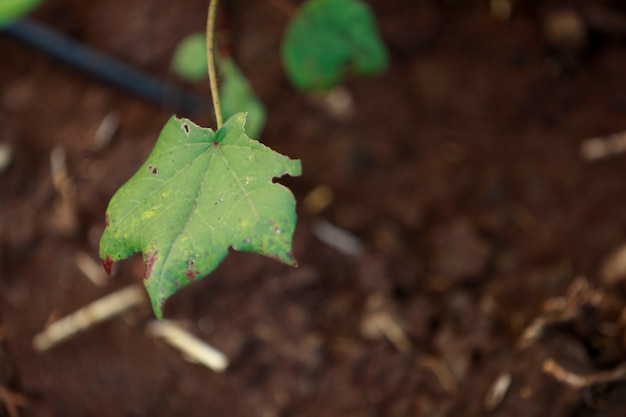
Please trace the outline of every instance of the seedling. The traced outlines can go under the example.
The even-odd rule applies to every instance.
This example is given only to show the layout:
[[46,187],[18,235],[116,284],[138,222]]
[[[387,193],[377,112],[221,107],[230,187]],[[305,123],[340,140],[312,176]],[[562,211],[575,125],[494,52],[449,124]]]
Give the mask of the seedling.
[[[223,114],[226,119],[240,112],[247,112],[246,125],[246,131],[249,136],[255,138],[259,138],[265,124],[266,116],[265,106],[255,94],[249,82],[231,57],[224,54],[217,56],[217,63],[222,83],[219,90],[219,96]],[[195,33],[184,38],[179,44],[173,56],[173,68],[179,75],[189,81],[195,82],[205,79],[208,72],[206,54],[206,35]]]
[[212,272],[226,256],[229,248],[262,254],[293,266],[296,262],[291,253],[292,239],[296,221],[295,200],[290,190],[272,180],[287,174],[296,176],[301,174],[301,163],[277,153],[249,137],[245,131],[246,117],[244,113],[236,114],[223,123],[214,56],[214,29],[217,0],[210,1],[207,23],[207,61],[217,129],[203,128],[187,119],[170,118],[161,132],[153,150],[139,170],[113,196],[107,209],[105,230],[100,243],[100,255],[106,270],[110,271],[112,264],[138,252],[142,253],[145,266],[145,284],[155,315],[161,320],[164,302],[177,291]]
[[[373,13],[366,4],[358,0],[307,0],[298,9],[287,3],[276,1],[272,2],[291,17],[283,37],[281,49],[281,57],[287,77],[297,89],[306,93],[323,93],[338,85],[346,74],[371,75],[383,72],[388,64],[388,55],[377,29]],[[218,67],[223,82],[220,96],[224,113],[228,117],[243,111],[248,113],[247,130],[252,137],[259,137],[265,121],[265,108],[252,89],[246,78],[226,52],[218,55]],[[191,34],[180,42],[173,56],[173,69],[186,80],[196,82],[205,78],[207,73],[206,46],[205,37],[200,34]]]
[[[366,4],[358,0],[307,0],[297,9],[292,10],[290,5],[282,7],[290,16],[290,20],[283,37],[281,49],[281,58],[288,78],[295,87],[303,91],[312,92],[326,91],[340,83],[346,74],[373,75],[383,72],[388,67],[388,54],[378,32],[374,15]],[[189,81],[199,81],[206,76],[207,70],[204,55],[205,46],[204,37],[197,34],[192,34],[181,41],[173,57],[173,67],[178,74]]]
[[[217,129],[203,128],[189,120],[172,117],[163,128],[152,152],[134,176],[115,193],[107,209],[105,230],[100,243],[100,253],[105,269],[109,272],[113,263],[141,251],[145,265],[145,285],[156,316],[161,320],[164,302],[177,291],[212,272],[226,256],[229,248],[262,254],[290,265],[296,265],[291,249],[296,218],[294,197],[288,189],[272,180],[286,174],[297,176],[301,174],[301,163],[271,150],[248,136],[247,114],[238,111],[254,112],[253,136],[259,135],[264,119],[264,110],[246,80],[229,57],[224,57],[216,63],[213,41],[217,0],[210,0],[205,47],[198,37],[187,38],[175,55],[174,67],[190,79],[199,79],[201,67],[192,59],[205,50]],[[346,71],[369,75],[381,71],[387,66],[387,54],[377,34],[373,17],[368,8],[358,0],[308,0],[294,15],[283,40],[282,55],[289,78],[297,88],[310,91],[324,91],[338,83]],[[218,68],[224,79],[221,94],[217,87]],[[229,120],[223,124],[222,110]]]

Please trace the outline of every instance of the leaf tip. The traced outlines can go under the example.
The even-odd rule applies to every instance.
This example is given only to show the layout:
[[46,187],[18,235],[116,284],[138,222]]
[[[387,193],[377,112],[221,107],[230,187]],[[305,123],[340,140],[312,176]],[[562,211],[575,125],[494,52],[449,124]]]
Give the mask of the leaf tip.
[[288,174],[293,177],[297,177],[302,175],[302,164],[300,159],[293,159],[295,160],[291,160],[290,168]]
[[168,295],[162,290],[155,289],[152,281],[144,281],[144,285],[147,291],[151,304],[155,317],[159,320],[163,320],[163,311]]
[[163,319],[163,311],[164,301],[157,304],[154,304],[153,302],[153,311],[157,320],[162,321]]
[[295,257],[292,252],[288,252],[285,254],[285,258],[290,262],[286,262],[287,265],[297,268],[298,267],[298,263]]
[[107,254],[103,260],[102,258],[102,264],[107,274],[107,275],[111,275],[112,265],[114,264],[114,260],[112,259],[110,255]]
[[292,252],[284,252],[286,253],[270,255],[272,254],[266,254],[264,255],[270,258],[289,266],[294,267],[298,267],[298,263]]
[[247,121],[248,116],[248,112],[246,111],[244,112],[239,112],[232,116],[233,122],[234,124],[235,122],[239,125],[241,125],[242,129],[244,128]]

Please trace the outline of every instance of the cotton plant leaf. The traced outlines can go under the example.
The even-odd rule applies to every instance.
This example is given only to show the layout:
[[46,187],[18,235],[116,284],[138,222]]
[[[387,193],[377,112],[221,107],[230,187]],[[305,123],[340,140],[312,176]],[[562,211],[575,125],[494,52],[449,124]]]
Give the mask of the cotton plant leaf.
[[175,72],[183,78],[191,82],[197,82],[207,78],[207,74],[208,68],[206,52],[206,35],[199,33],[194,33],[182,39],[177,46],[174,52],[172,60],[172,65]]
[[327,90],[338,84],[347,70],[359,75],[370,75],[379,73],[385,70],[388,64],[388,53],[379,35],[374,15],[366,4],[358,0],[308,0],[301,7],[290,23],[284,36],[281,49],[283,64],[290,80],[297,89],[312,91],[322,91]]
[[220,98],[223,116],[228,118],[237,113],[242,112],[247,112],[248,116],[246,124],[246,130],[250,136],[256,138],[260,137],[262,131],[266,120],[266,111],[265,107],[255,94],[249,82],[231,58],[223,58],[218,60],[218,65],[222,81],[220,92]]
[[100,244],[100,253],[105,269],[110,270],[112,264],[138,252],[142,252],[145,265],[145,285],[156,316],[162,319],[162,308],[168,297],[197,279],[205,276],[215,269],[227,254],[229,247],[239,251],[255,252],[278,260],[288,265],[295,265],[295,260],[291,253],[292,239],[296,220],[295,200],[289,189],[272,181],[286,174],[297,176],[301,174],[300,160],[291,160],[247,136],[244,130],[245,113],[233,115],[216,133],[210,129],[199,127],[188,119],[170,118],[161,132],[153,150],[143,165],[113,196],[107,209],[106,226]]
[[[250,137],[259,138],[266,122],[266,110],[264,105],[256,95],[249,82],[233,60],[228,57],[218,57],[217,62],[220,75],[221,86],[219,93],[223,115],[226,119],[240,112],[248,113],[246,128],[247,133]],[[181,41],[177,47],[173,56],[173,67],[176,73],[188,81],[197,82],[207,78],[208,68],[206,53],[206,36],[200,32],[188,36]]]
[[42,2],[42,0],[0,0],[0,28],[1,28],[19,19],[28,13]]

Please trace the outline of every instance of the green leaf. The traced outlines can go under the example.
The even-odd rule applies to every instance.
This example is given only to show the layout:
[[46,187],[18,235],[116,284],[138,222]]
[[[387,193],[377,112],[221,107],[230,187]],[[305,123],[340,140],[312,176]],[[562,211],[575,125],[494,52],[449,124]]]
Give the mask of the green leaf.
[[42,2],[42,0],[0,0],[0,28],[24,16]]
[[265,107],[255,94],[248,81],[231,58],[223,58],[218,61],[220,71],[222,79],[222,84],[220,90],[220,98],[222,110],[224,118],[228,118],[239,112],[247,112],[248,116],[246,124],[246,129],[251,137],[258,138],[263,130],[266,118],[266,112]]
[[[227,119],[240,112],[248,112],[246,127],[247,133],[254,138],[260,137],[266,118],[266,108],[255,94],[249,82],[231,58],[225,57],[219,57],[217,61],[222,83],[219,91],[223,116]],[[206,35],[199,33],[188,36],[180,42],[173,56],[173,68],[180,76],[191,82],[197,82],[206,78],[208,71],[206,55]]]
[[296,176],[301,174],[300,160],[292,160],[249,138],[244,132],[245,114],[239,113],[228,120],[216,133],[212,130],[199,127],[189,120],[172,117],[165,125],[152,152],[136,174],[115,193],[107,210],[107,224],[100,243],[100,255],[106,268],[109,272],[112,264],[137,252],[142,252],[146,270],[144,282],[156,316],[162,319],[162,307],[167,298],[196,279],[205,276],[215,269],[227,254],[230,247],[236,250],[259,253],[293,266],[295,261],[291,254],[292,238],[296,221],[295,200],[289,189],[271,180],[286,174]]
[[188,81],[195,82],[202,80],[207,77],[206,40],[206,36],[201,33],[195,33],[184,38],[178,45],[174,53],[172,61],[173,68],[176,73]]
[[385,70],[388,64],[388,55],[385,47],[379,36],[373,14],[367,5],[357,0],[307,0],[290,23],[282,42],[282,58],[288,77],[297,88],[304,90],[326,90],[339,83],[346,68],[362,76],[379,73]]

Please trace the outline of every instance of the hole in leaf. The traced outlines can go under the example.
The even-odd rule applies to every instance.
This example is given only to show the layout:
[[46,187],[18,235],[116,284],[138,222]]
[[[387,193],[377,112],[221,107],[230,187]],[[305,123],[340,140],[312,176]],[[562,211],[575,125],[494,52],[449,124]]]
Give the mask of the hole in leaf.
[[188,136],[190,132],[190,131],[189,127],[187,123],[183,123],[182,126],[183,129]]

